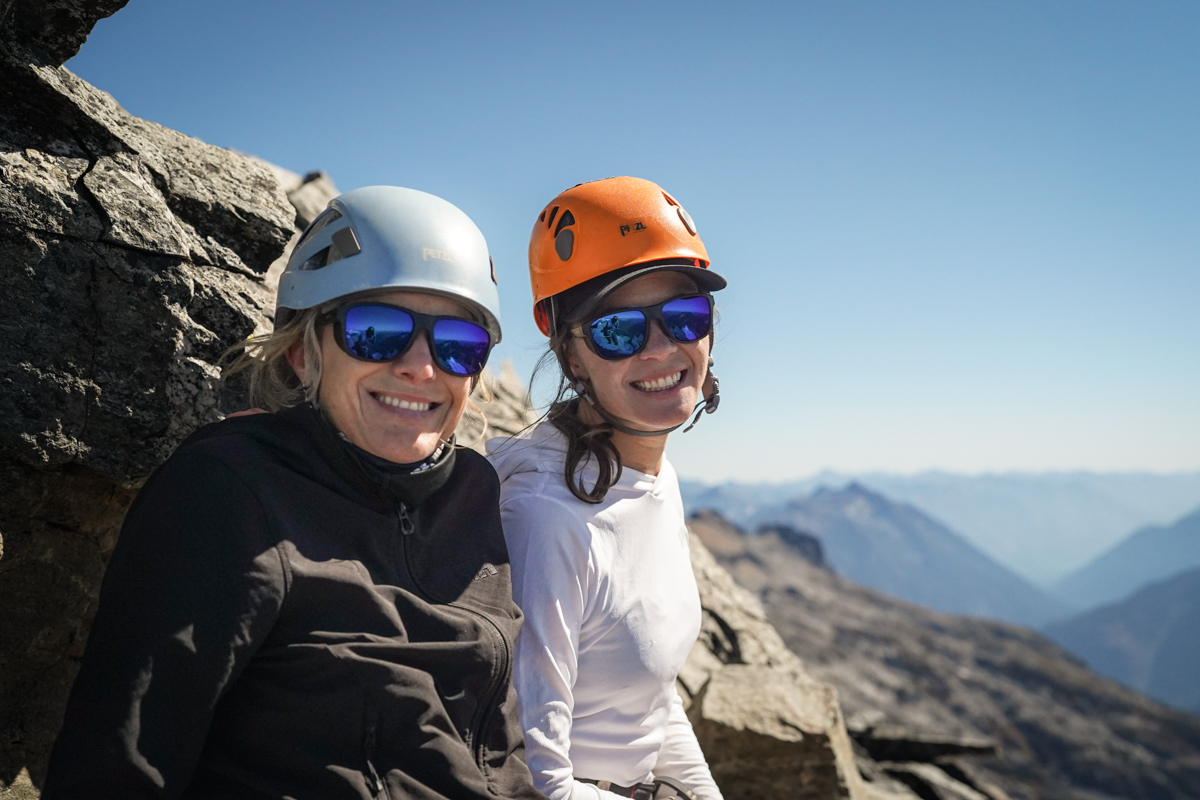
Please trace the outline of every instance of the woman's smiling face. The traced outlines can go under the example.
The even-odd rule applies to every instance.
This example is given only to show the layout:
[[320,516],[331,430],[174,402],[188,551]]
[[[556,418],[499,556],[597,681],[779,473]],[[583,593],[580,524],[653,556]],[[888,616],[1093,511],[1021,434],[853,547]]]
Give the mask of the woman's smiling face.
[[[572,340],[569,352],[569,364],[575,376],[586,381],[595,400],[609,414],[642,430],[661,430],[673,427],[686,420],[702,397],[702,388],[707,372],[710,338],[706,336],[695,342],[679,343],[667,336],[659,323],[651,322],[643,349],[629,358],[609,360],[598,357],[579,339]],[[609,295],[590,317],[595,318],[607,311],[625,308],[651,306],[672,298],[696,293],[696,285],[691,279],[678,272],[660,271],[631,280]]]
[[[452,375],[439,368],[433,360],[427,335],[422,333],[397,360],[379,363],[362,361],[351,357],[336,344],[334,325],[326,325],[320,333],[322,364],[319,392],[320,406],[339,430],[356,446],[395,463],[414,463],[429,457],[454,431],[467,404],[472,378]],[[427,294],[393,291],[371,296],[371,301],[400,306],[423,314],[456,316],[471,319],[465,307],[448,299]],[[299,374],[303,366],[292,359],[293,366]]]

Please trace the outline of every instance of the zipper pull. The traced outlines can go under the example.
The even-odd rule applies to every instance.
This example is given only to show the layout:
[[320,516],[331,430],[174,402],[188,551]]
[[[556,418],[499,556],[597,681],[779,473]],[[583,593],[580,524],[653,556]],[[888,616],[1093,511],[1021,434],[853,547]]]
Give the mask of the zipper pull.
[[387,796],[384,791],[384,785],[374,765],[371,760],[371,754],[373,754],[375,749],[375,727],[372,725],[368,727],[365,745],[367,756],[366,760],[367,772],[365,776],[368,784],[368,788],[372,795],[377,798],[382,798]]
[[368,788],[374,797],[379,798],[386,798],[383,782],[379,776],[377,771],[371,761],[367,760],[368,773],[366,777],[369,785]]
[[408,512],[407,506],[402,503],[398,505],[398,516],[402,534],[406,536],[412,534],[415,530],[415,526]]

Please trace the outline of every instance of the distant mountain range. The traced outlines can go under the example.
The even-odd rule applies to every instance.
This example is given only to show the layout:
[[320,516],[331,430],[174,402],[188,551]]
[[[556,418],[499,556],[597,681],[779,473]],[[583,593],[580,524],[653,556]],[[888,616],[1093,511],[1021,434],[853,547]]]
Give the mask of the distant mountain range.
[[1168,526],[1149,526],[1139,529],[1095,560],[1064,578],[1054,586],[1054,593],[1079,609],[1091,608],[1123,599],[1142,587],[1200,565],[1200,507]]
[[[992,740],[998,749],[994,757],[974,757],[957,764],[977,787],[1000,787],[987,796],[1027,800],[1194,800],[1200,797],[1200,719],[1168,708],[1093,673],[1049,640],[1025,628],[934,612],[859,586],[812,563],[812,542],[806,537],[769,532],[748,536],[714,514],[700,514],[688,525],[738,581],[760,597],[769,619],[814,675],[836,686],[849,727],[861,738],[904,731],[909,739],[961,737],[963,741]],[[936,794],[938,798],[963,798],[960,794]]]
[[[1042,632],[1084,660],[1093,670],[1179,708],[1200,714],[1200,568],[1194,568],[1167,580],[1147,586],[1121,602],[1090,611],[1072,619],[1046,626]],[[1200,521],[1199,513],[1189,519]]]
[[912,506],[893,501],[855,482],[842,489],[819,489],[811,494],[779,505],[758,507],[749,523],[754,526],[780,523],[817,535],[823,545],[825,556],[834,570],[855,582],[937,610],[1036,625],[1066,615],[1067,606],[979,551],[963,537]]
[[1149,524],[1164,524],[1200,505],[1200,472],[1168,474],[1137,473],[1105,474],[1078,472],[1050,473],[1016,473],[972,476],[934,471],[910,476],[881,473],[849,474],[826,472],[808,479],[778,484],[748,484],[728,483],[712,486],[686,480],[681,484],[687,509],[714,508],[739,525],[748,525],[761,509],[801,497],[820,487],[840,487],[854,481],[894,499],[913,504],[961,534],[983,552],[1039,586],[1048,587],[1068,573],[1088,563],[1136,529]]

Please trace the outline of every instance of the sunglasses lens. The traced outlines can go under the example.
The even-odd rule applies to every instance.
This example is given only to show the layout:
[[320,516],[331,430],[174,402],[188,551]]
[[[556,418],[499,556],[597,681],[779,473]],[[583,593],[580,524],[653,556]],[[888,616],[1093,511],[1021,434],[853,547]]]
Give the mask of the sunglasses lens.
[[592,321],[589,325],[589,334],[601,357],[613,359],[628,357],[640,350],[646,339],[646,319],[644,313],[635,309],[607,314]]
[[363,304],[350,307],[345,314],[345,346],[348,353],[357,358],[368,361],[389,361],[399,356],[409,344],[413,333],[414,323],[413,317],[403,310],[388,306]]
[[692,297],[677,299],[664,304],[662,308],[663,321],[670,336],[678,342],[693,342],[707,335],[711,329],[712,311],[710,300],[706,297]]
[[441,319],[436,322],[433,329],[434,353],[436,361],[443,369],[452,374],[462,376],[474,375],[484,367],[488,358],[491,343],[488,332],[480,326],[470,321],[459,319]]

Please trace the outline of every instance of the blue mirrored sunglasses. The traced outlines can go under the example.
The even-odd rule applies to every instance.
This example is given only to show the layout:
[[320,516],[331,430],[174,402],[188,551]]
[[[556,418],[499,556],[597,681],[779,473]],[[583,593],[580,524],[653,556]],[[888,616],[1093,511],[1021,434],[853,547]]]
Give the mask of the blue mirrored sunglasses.
[[434,362],[443,371],[456,376],[470,376],[479,373],[486,364],[492,345],[489,333],[482,326],[461,317],[425,315],[402,307],[378,303],[357,303],[342,306],[329,314],[335,324],[335,337],[342,350],[355,359],[370,362],[388,362],[397,359],[407,351],[422,330],[426,332]]
[[608,311],[583,324],[583,340],[595,354],[606,359],[620,359],[632,356],[643,349],[648,339],[648,327],[651,320],[657,320],[667,335],[676,342],[685,343],[694,342],[708,335],[711,329],[713,308],[711,295],[702,294],[671,299],[653,306]]

